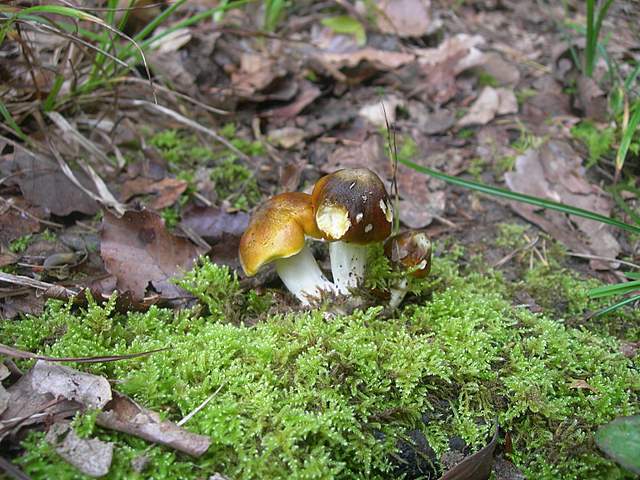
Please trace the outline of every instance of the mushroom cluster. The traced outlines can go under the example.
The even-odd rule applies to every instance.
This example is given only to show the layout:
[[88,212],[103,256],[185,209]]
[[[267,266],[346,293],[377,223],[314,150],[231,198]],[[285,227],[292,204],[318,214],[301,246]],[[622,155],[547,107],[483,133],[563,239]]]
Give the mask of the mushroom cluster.
[[[287,288],[304,305],[309,305],[325,293],[345,295],[364,281],[367,252],[367,245],[387,239],[391,233],[393,218],[393,209],[383,182],[374,172],[365,168],[339,170],[319,179],[315,185],[311,195],[298,192],[290,192],[276,195],[258,207],[240,241],[239,255],[242,268],[247,276],[254,276],[259,269],[271,262],[275,264],[276,271]],[[329,250],[333,283],[324,276],[307,244],[309,238],[330,242]]]

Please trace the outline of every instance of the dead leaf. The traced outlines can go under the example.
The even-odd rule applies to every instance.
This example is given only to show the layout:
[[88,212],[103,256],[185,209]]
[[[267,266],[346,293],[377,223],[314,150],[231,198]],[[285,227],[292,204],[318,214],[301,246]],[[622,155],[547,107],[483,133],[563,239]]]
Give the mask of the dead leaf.
[[58,454],[69,463],[75,467],[82,473],[91,477],[97,478],[106,475],[109,471],[112,461],[114,444],[96,439],[88,439],[79,437],[73,428],[66,421],[52,425],[45,438],[55,449]]
[[403,37],[421,37],[429,33],[431,25],[431,4],[430,0],[384,0],[377,3],[376,7],[378,10],[376,17],[377,27],[384,33],[396,35]]
[[[19,150],[15,155],[14,163],[20,173],[17,180],[23,195],[29,203],[45,208],[55,215],[66,216],[73,212],[77,212],[92,215],[98,211],[98,204],[78,187],[68,179],[57,164],[43,157],[35,157]],[[81,184],[88,188],[92,188],[92,182],[84,172],[76,171],[75,175]]]
[[[586,179],[582,160],[566,142],[550,141],[538,150],[531,149],[517,158],[514,171],[505,174],[505,180],[508,187],[513,191],[552,200],[605,215],[610,215],[613,203],[609,195],[596,185],[589,183]],[[546,211],[543,217],[534,213],[538,209],[529,205],[515,205],[511,206],[519,214],[533,221],[559,241],[578,253],[586,253],[608,258],[616,258],[620,251],[620,246],[611,233],[610,227],[600,222],[572,216],[568,217],[560,212]],[[600,269],[617,268],[617,264],[598,260],[591,260],[591,268]],[[569,219],[581,230],[582,236],[577,236]]]
[[240,58],[240,64],[238,70],[232,73],[231,78],[231,82],[241,95],[249,96],[265,89],[271,85],[275,79],[286,76],[286,70],[280,67],[275,59],[263,54],[253,53],[243,53]]
[[135,299],[142,299],[149,283],[166,298],[183,296],[183,292],[170,281],[192,267],[196,257],[203,252],[187,240],[173,235],[167,231],[160,216],[148,210],[141,211],[129,211],[120,219],[108,212],[104,213],[103,226],[101,236],[101,254],[107,271],[118,278],[118,288],[121,292],[131,291]]
[[0,415],[6,410],[9,404],[10,398],[10,394],[7,392],[2,384],[0,384]]
[[33,390],[40,394],[50,394],[56,397],[61,397],[81,404],[87,408],[101,408],[112,399],[111,388],[108,381],[103,377],[81,372],[65,366],[41,360],[38,360],[31,371]]
[[633,359],[637,354],[640,347],[640,342],[628,342],[624,341],[626,342],[621,342],[620,347],[620,351],[625,357]]
[[133,197],[139,195],[154,194],[155,198],[148,203],[148,207],[158,211],[174,204],[186,189],[188,185],[186,181],[173,178],[165,178],[159,181],[143,177],[138,178],[126,181],[123,185],[121,195],[122,201],[128,201]]
[[577,93],[580,104],[587,117],[596,121],[601,122],[607,121],[609,117],[608,110],[608,100],[605,92],[599,86],[594,79],[582,75],[578,78],[577,85]]
[[438,109],[431,111],[422,101],[413,101],[408,104],[409,115],[420,131],[428,135],[433,135],[443,133],[449,130],[455,123],[455,112],[447,109]]
[[183,214],[180,225],[185,226],[192,230],[208,242],[212,244],[219,243],[225,234],[236,236],[240,237],[248,225],[249,219],[249,215],[244,212],[240,212],[230,213],[223,209],[218,207],[201,207],[191,206]]
[[520,79],[520,72],[516,65],[503,59],[502,55],[496,52],[487,52],[484,57],[484,63],[477,69],[492,76],[501,86],[506,86],[515,87],[518,83]]
[[344,74],[336,75],[336,71],[346,68],[353,69],[361,64],[369,65],[378,71],[390,71],[415,60],[415,55],[411,53],[398,52],[383,50],[378,50],[370,47],[366,47],[352,52],[340,53],[321,52],[318,57],[322,63],[330,67],[331,71],[338,81],[344,81]]
[[287,105],[268,110],[261,115],[262,116],[278,121],[284,121],[296,117],[310,104],[321,95],[320,89],[311,82],[305,80],[301,82],[300,89],[294,101]]
[[468,113],[458,121],[457,125],[461,127],[473,125],[484,125],[491,121],[498,115],[503,115],[513,113],[517,113],[518,109],[517,100],[512,90],[502,88],[496,89],[489,87],[485,87],[471,107]]
[[589,390],[594,393],[598,393],[598,390],[589,384],[586,380],[582,379],[571,379],[569,386],[570,389],[584,389]]
[[22,197],[6,197],[0,199],[0,244],[8,245],[14,240],[29,234],[38,232],[41,228],[41,224],[36,218],[47,220],[48,216],[44,209],[31,206]]
[[157,413],[146,409],[124,395],[114,392],[114,397],[105,410],[97,416],[96,423],[100,426],[136,436],[145,440],[169,447],[194,457],[198,457],[205,453],[210,445],[211,441],[209,437],[192,433],[178,427],[175,423],[168,421],[162,421]]
[[458,464],[443,474],[439,480],[486,480],[490,478],[494,460],[493,455],[497,445],[498,435],[498,427],[496,431],[488,445],[472,455],[466,457]]
[[477,47],[484,43],[484,39],[478,35],[472,36],[465,34],[459,34],[443,41],[437,48],[416,50],[418,63],[425,80],[417,88],[417,92],[425,92],[430,99],[441,105],[453,98],[457,92],[455,81],[456,76],[468,69],[480,66],[484,61],[484,55]]
[[301,144],[301,142],[305,139],[306,135],[305,130],[290,126],[276,129],[272,129],[268,131],[267,136],[269,141],[276,146],[286,149],[291,149]]
[[45,422],[55,422],[72,416],[82,408],[100,408],[111,399],[111,389],[106,379],[93,375],[76,371],[70,368],[39,360],[33,368],[7,389],[11,397],[7,408],[0,416],[0,441],[6,436],[25,426]]
[[393,95],[388,95],[383,98],[367,104],[360,108],[358,114],[366,120],[372,125],[378,128],[386,128],[387,122],[390,124],[394,124],[396,117],[396,110],[399,106],[404,107],[405,103],[400,97]]

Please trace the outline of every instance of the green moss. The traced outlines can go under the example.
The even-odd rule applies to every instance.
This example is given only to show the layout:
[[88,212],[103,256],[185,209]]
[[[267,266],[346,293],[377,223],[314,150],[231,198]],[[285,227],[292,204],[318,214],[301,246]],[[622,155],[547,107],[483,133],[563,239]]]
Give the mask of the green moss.
[[589,153],[589,160],[586,167],[594,166],[600,159],[604,155],[610,151],[615,137],[615,128],[611,127],[603,128],[596,127],[592,122],[587,121],[583,121],[572,127],[571,134],[585,144]]
[[235,208],[246,210],[258,203],[260,199],[260,192],[254,174],[246,167],[238,162],[235,157],[229,157],[222,160],[220,165],[213,168],[210,173],[211,180],[215,182],[215,188],[217,193],[220,198],[228,199]]
[[27,234],[17,239],[12,241],[9,246],[9,250],[14,253],[18,254],[24,252],[31,243],[32,239],[32,234]]
[[499,83],[498,81],[494,76],[487,72],[481,71],[478,75],[478,84],[481,86],[499,87]]
[[524,248],[530,241],[523,237],[529,229],[527,225],[511,223],[501,223],[497,225],[498,233],[495,242],[496,246],[508,249]]
[[[205,166],[210,168],[210,178],[215,184],[216,193],[219,199],[226,200],[237,209],[248,210],[259,202],[261,195],[254,175],[237,157],[236,153],[225,148],[215,150],[207,146],[202,146],[195,135],[185,133],[178,130],[164,130],[153,135],[148,142],[159,149],[164,158],[168,161],[171,170],[177,177],[187,181],[190,186],[181,198],[183,205],[193,192],[194,175],[193,171],[187,169],[199,166]],[[237,137],[236,124],[228,123],[220,129],[220,133],[236,148],[241,152],[249,156],[265,155],[264,146],[259,142]],[[163,210],[162,215],[167,225],[174,226],[180,221],[180,204]]]
[[[637,413],[640,377],[630,361],[618,353],[617,339],[511,306],[509,284],[489,269],[460,275],[454,259],[460,249],[451,256],[434,260],[433,275],[418,290],[418,296],[395,317],[383,318],[381,306],[340,316],[314,311],[265,316],[269,301],[255,294],[243,294],[236,278],[228,270],[205,261],[181,283],[201,300],[206,309],[174,311],[153,307],[146,313],[115,314],[113,299],[103,306],[91,302],[79,311],[62,302],[51,301],[43,315],[0,324],[0,335],[11,345],[51,355],[68,356],[135,352],[170,346],[169,350],[146,357],[115,363],[76,366],[120,381],[116,388],[175,422],[194,410],[210,394],[217,391],[216,398],[186,424],[187,429],[209,436],[213,442],[206,456],[193,460],[127,436],[95,429],[94,433],[117,444],[110,478],[143,478],[131,470],[130,461],[144,451],[151,459],[153,478],[202,478],[217,470],[233,478],[393,478],[391,459],[397,441],[413,428],[421,428],[437,453],[442,453],[454,434],[476,448],[484,443],[494,418],[512,435],[514,460],[530,479],[623,477],[621,469],[597,453],[592,440],[594,427],[615,417]],[[24,443],[27,453],[17,460],[32,478],[78,478],[36,433]],[[572,388],[575,379],[586,380],[593,390]],[[580,294],[571,309],[586,305]],[[559,290],[575,288],[568,283]]]

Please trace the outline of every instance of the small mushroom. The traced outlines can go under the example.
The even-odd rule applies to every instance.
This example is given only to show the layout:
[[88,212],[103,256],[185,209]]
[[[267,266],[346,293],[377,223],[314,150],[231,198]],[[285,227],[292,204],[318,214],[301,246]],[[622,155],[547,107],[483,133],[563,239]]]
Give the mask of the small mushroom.
[[[425,278],[429,273],[431,268],[432,246],[431,242],[425,232],[411,230],[393,236],[386,241],[384,250],[385,255],[396,269],[404,270],[407,274],[417,278]],[[398,307],[406,295],[408,282],[405,276],[396,285],[391,288],[391,295],[389,304],[390,308],[394,309]]]
[[274,196],[258,207],[252,216],[248,226],[240,239],[239,256],[241,265],[247,277],[255,275],[259,269],[270,262],[274,262],[277,273],[290,292],[299,299],[303,305],[309,305],[312,298],[317,298],[324,292],[335,292],[335,287],[323,274],[305,241],[306,237],[321,238],[321,234],[316,227],[310,195],[296,192],[289,192]]
[[334,283],[341,294],[348,294],[349,289],[356,287],[364,280],[367,253],[366,246],[371,243],[384,241],[391,233],[393,213],[388,194],[382,181],[374,172],[365,168],[339,170],[323,177],[315,184],[312,194],[312,199],[317,227],[330,243],[330,258]]

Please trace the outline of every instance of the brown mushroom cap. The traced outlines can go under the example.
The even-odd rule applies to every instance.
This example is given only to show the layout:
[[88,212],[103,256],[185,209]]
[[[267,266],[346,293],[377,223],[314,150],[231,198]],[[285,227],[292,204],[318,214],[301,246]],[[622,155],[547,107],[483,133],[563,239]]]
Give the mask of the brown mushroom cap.
[[390,235],[393,217],[393,212],[389,198],[383,182],[374,172],[365,168],[339,170],[323,177],[315,185],[312,194],[312,200],[315,211],[315,218],[318,228],[326,239],[332,241],[343,241],[358,244],[364,244],[382,241]]
[[406,269],[414,269],[411,274],[417,278],[423,278],[429,274],[431,267],[432,246],[427,234],[423,232],[410,230],[393,236],[386,241],[384,251],[386,256],[393,264],[398,265]]
[[316,227],[310,194],[295,192],[289,192],[274,196],[259,206],[252,216],[248,226],[240,239],[239,254],[240,262],[244,271],[247,276],[253,276],[263,265],[280,258],[288,258],[300,252],[305,247],[305,235],[317,238],[323,237]]

